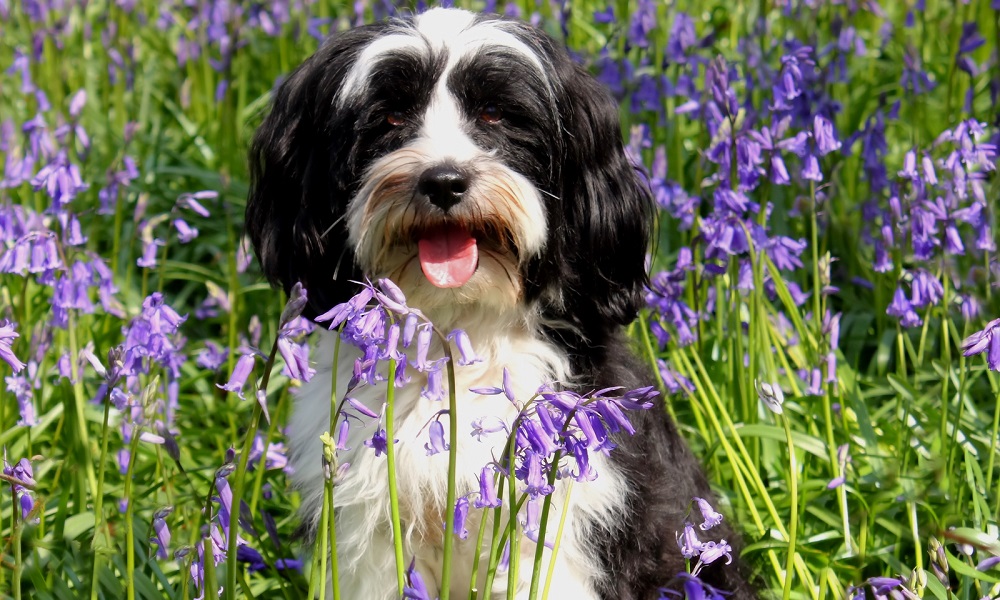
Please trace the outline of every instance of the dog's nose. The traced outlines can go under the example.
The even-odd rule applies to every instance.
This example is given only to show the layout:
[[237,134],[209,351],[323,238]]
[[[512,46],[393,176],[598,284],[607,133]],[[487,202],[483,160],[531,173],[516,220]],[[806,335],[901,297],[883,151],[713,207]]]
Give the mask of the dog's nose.
[[461,200],[468,188],[468,177],[464,172],[451,165],[440,165],[428,169],[422,173],[418,182],[418,192],[427,196],[431,203],[439,207],[446,212]]

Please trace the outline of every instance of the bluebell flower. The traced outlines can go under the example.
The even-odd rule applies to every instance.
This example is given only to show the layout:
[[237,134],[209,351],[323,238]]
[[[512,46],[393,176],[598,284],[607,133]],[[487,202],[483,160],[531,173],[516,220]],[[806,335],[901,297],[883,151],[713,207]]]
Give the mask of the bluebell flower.
[[229,380],[225,385],[217,384],[218,387],[227,391],[236,393],[242,400],[244,386],[253,369],[255,362],[255,354],[249,353],[241,356],[234,368]]
[[683,12],[676,12],[671,28],[666,49],[666,57],[670,62],[678,64],[683,64],[687,62],[688,58],[688,51],[697,44],[697,37],[694,22],[690,16]]
[[[387,453],[388,448],[388,444],[386,432],[385,428],[378,428],[370,439],[365,440],[364,445],[375,450],[375,456],[377,457]],[[393,439],[394,443],[398,442],[398,439]]]
[[424,445],[425,449],[428,456],[449,451],[449,445],[445,440],[444,426],[439,419],[434,419],[429,426],[429,442]]
[[604,24],[615,23],[615,18],[613,6],[609,5],[604,10],[594,11],[592,16],[595,23]]
[[987,353],[987,365],[989,370],[996,371],[1000,371],[1000,319],[994,319],[988,323],[983,329],[971,335],[964,340],[962,344],[962,348],[964,356],[972,356],[983,353]]
[[646,48],[649,44],[648,36],[657,26],[656,3],[652,0],[638,0],[638,4],[631,16],[627,35],[629,43],[634,46],[641,48]]
[[702,515],[704,522],[699,525],[700,529],[704,530],[708,530],[716,526],[722,522],[723,517],[720,513],[716,512],[709,502],[702,498],[696,497],[693,499]]
[[469,506],[469,498],[464,496],[457,499],[454,511],[453,533],[461,539],[467,539],[469,533],[465,525],[468,516]]
[[918,50],[910,45],[904,53],[903,58],[904,66],[901,79],[899,84],[907,91],[919,95],[931,91],[935,86],[934,82],[927,73],[922,68],[922,61]]
[[[35,503],[33,494],[29,487],[33,487],[37,484],[33,477],[32,463],[24,457],[12,466],[8,461],[5,448],[4,450],[3,463],[3,474],[15,480],[10,483],[14,501],[21,507],[21,520],[27,519],[34,508]],[[36,518],[32,522],[36,523],[40,520]]]
[[420,574],[415,568],[415,558],[411,560],[406,572],[406,584],[404,587],[402,596],[403,600],[433,600]]
[[501,501],[497,496],[493,474],[496,468],[492,465],[488,465],[483,467],[478,477],[479,487],[479,492],[472,504],[477,508],[495,508],[501,506]]
[[922,325],[923,321],[913,308],[912,304],[906,297],[905,293],[901,287],[897,287],[892,300],[888,306],[886,312],[890,316],[897,317],[904,328],[916,327]]
[[12,350],[13,340],[20,336],[14,329],[14,324],[5,319],[0,321],[0,358],[9,364],[15,373],[19,372],[25,367],[25,363],[21,362],[14,354]]
[[33,398],[32,386],[26,377],[15,375],[5,377],[6,388],[7,392],[13,395],[17,401],[20,418],[17,423],[18,426],[27,427],[32,427],[38,423]]
[[165,519],[173,512],[173,506],[168,506],[154,512],[151,527],[153,535],[150,539],[150,543],[155,543],[158,547],[156,556],[162,560],[168,557],[168,550],[171,539],[171,533]]
[[724,539],[718,542],[710,541],[704,543],[699,556],[699,561],[705,565],[710,564],[725,557],[727,565],[732,563],[732,548]]
[[683,557],[689,559],[694,558],[700,554],[703,544],[698,538],[694,526],[690,523],[685,522],[685,527],[683,532],[677,534],[677,542]]

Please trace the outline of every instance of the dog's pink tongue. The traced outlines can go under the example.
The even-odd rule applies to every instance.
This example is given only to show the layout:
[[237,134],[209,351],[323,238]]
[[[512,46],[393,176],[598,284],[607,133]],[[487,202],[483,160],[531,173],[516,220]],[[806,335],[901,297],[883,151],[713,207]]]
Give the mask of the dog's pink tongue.
[[451,288],[463,286],[474,275],[478,262],[478,249],[476,241],[466,228],[456,225],[444,225],[428,231],[419,241],[418,246],[420,263],[424,274],[433,285],[440,288]]

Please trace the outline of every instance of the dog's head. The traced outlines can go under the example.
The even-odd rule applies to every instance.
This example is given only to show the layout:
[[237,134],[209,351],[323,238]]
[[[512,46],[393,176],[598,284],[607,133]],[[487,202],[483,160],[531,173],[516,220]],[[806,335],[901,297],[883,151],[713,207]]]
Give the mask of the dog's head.
[[478,303],[500,310],[539,302],[549,315],[574,321],[629,322],[639,306],[645,277],[645,257],[653,211],[649,192],[624,153],[617,107],[609,93],[571,59],[564,48],[540,31],[523,23],[451,9],[435,9],[409,19],[362,27],[332,37],[277,87],[271,112],[255,135],[250,154],[251,184],[245,223],[267,278],[289,289],[298,280],[308,289],[312,316],[351,296],[362,277],[392,277],[415,305],[427,309],[448,305]]

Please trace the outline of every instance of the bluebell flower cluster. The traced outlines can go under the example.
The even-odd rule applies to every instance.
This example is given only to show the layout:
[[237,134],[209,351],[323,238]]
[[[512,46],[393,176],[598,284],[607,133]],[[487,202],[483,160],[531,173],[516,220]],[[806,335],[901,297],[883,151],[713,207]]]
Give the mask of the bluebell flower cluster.
[[[426,398],[439,401],[444,398],[444,367],[448,359],[444,356],[433,360],[428,357],[435,332],[433,326],[419,310],[408,306],[401,290],[389,280],[381,279],[374,284],[364,283],[358,294],[316,318],[317,323],[329,321],[329,329],[333,330],[341,327],[341,338],[360,349],[363,355],[356,360],[353,377],[348,386],[348,393],[360,383],[374,385],[386,378],[379,366],[391,360],[396,363],[392,379],[394,387],[402,387],[409,382],[408,368],[415,369],[425,375],[427,382],[420,394]],[[460,329],[447,334],[446,339],[453,341],[458,351],[457,363],[462,365],[480,361],[468,342],[468,336]],[[409,348],[415,344],[415,357],[412,365],[400,348]]]
[[863,600],[867,598],[866,590],[870,590],[876,600],[916,600],[921,597],[913,590],[911,585],[903,578],[880,576],[870,578],[859,586],[851,586],[847,592],[850,600]]
[[693,507],[697,507],[703,521],[696,527],[689,519],[685,523],[684,531],[676,533],[679,548],[683,557],[687,560],[689,565],[694,562],[687,572],[678,574],[683,592],[673,589],[662,589],[660,599],[685,598],[689,600],[698,600],[702,599],[721,600],[725,598],[726,594],[701,581],[698,576],[704,567],[723,559],[730,565],[732,558],[732,547],[724,539],[717,541],[702,541],[696,531],[707,532],[722,522],[723,516],[715,510],[706,499],[695,497],[692,502]]
[[[513,446],[509,453],[483,468],[479,476],[480,490],[472,494],[472,506],[479,508],[495,508],[503,504],[496,492],[496,479],[500,476],[509,476],[511,468],[527,499],[523,524],[525,536],[538,543],[542,501],[555,490],[550,481],[568,478],[580,482],[593,481],[599,475],[591,463],[591,453],[607,454],[616,446],[611,436],[620,432],[631,436],[635,431],[627,416],[627,411],[651,409],[659,392],[650,386],[627,391],[620,387],[604,389],[582,394],[545,385],[528,402],[518,402],[510,387],[510,374],[505,368],[502,386],[469,390],[477,394],[503,396],[519,410],[512,424],[495,419],[475,424],[472,434],[478,438],[502,431],[508,435],[508,444]],[[470,503],[469,498],[461,498],[456,505],[455,533],[463,538],[468,534],[463,527]]]

